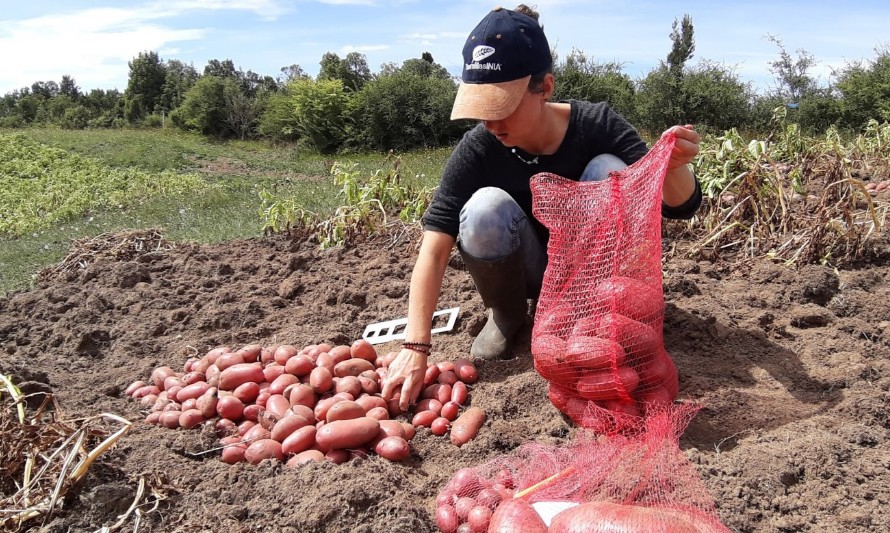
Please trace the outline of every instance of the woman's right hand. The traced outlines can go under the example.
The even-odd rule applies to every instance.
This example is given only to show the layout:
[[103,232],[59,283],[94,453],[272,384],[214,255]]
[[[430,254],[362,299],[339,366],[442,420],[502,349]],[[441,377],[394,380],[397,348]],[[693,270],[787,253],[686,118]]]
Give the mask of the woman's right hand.
[[387,376],[382,389],[382,397],[387,401],[391,400],[398,386],[401,385],[399,402],[400,408],[404,411],[408,411],[410,406],[414,404],[422,391],[428,360],[426,354],[411,349],[403,348],[389,366]]

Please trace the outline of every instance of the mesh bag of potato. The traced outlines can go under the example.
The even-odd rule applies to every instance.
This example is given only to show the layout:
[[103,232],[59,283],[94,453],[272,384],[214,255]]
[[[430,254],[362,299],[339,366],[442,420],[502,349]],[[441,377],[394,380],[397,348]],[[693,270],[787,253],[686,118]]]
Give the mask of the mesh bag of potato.
[[524,444],[509,454],[500,456],[475,467],[459,469],[437,496],[436,519],[440,532],[485,531],[492,533],[588,533],[592,532],[629,533],[726,533],[730,531],[718,519],[713,501],[696,470],[679,448],[678,438],[698,409],[690,404],[653,408],[647,418],[638,418],[633,431],[599,438],[589,432],[580,432],[572,442],[557,446],[531,442]]
[[531,179],[534,215],[549,229],[548,260],[533,328],[531,349],[536,370],[550,383],[550,401],[578,425],[603,433],[619,432],[654,407],[670,404],[678,393],[677,371],[664,346],[662,334],[664,311],[661,265],[661,201],[663,180],[675,141],[674,134],[665,134],[643,159],[619,172],[613,172],[606,181],[578,182],[545,172]]

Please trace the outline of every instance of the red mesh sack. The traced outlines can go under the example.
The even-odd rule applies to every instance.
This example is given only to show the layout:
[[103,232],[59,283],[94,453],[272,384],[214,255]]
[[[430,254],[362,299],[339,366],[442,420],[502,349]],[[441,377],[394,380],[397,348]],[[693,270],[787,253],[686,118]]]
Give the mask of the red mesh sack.
[[550,400],[578,425],[604,433],[620,432],[653,407],[667,405],[676,398],[678,387],[676,368],[664,348],[662,333],[664,310],[661,265],[661,208],[662,186],[675,137],[668,133],[637,163],[598,182],[578,182],[547,173],[537,174],[531,181],[534,214],[550,231],[547,266],[537,307],[531,347],[536,370],[550,383]]
[[639,418],[632,432],[596,439],[593,433],[584,432],[572,442],[559,447],[527,442],[508,455],[498,457],[479,466],[459,470],[438,495],[436,517],[440,532],[485,531],[492,533],[646,532],[695,533],[729,533],[717,516],[714,503],[697,472],[679,449],[678,438],[698,408],[687,404],[655,409],[644,419]]

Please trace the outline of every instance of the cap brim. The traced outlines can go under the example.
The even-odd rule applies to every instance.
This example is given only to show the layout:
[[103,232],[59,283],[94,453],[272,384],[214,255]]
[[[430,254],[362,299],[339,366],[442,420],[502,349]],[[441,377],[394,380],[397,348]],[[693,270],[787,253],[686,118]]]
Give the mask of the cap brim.
[[531,76],[527,76],[522,78],[506,82],[477,84],[463,83],[459,85],[451,115],[451,120],[465,119],[486,120],[500,120],[509,116],[515,111],[528,87]]

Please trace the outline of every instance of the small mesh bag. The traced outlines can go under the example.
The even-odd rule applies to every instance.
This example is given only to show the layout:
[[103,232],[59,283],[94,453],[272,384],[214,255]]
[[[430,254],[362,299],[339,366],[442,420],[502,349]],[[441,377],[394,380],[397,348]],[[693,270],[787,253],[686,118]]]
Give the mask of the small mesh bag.
[[664,347],[662,333],[664,310],[661,265],[661,201],[663,181],[676,137],[666,133],[643,159],[621,171],[612,173],[606,181],[578,182],[545,172],[532,177],[533,213],[549,229],[548,262],[537,307],[531,347],[536,370],[550,383],[550,401],[577,424],[602,433],[620,432],[653,407],[667,405],[675,399],[678,391],[677,370]]
[[679,448],[678,438],[698,409],[695,405],[673,405],[650,409],[649,416],[637,419],[631,431],[605,437],[582,430],[569,444],[554,446],[532,442],[524,444],[512,452],[475,467],[458,470],[437,496],[437,524],[443,533],[453,533],[461,528],[492,533],[597,533],[727,533],[731,531],[719,521],[714,503],[696,470]]

